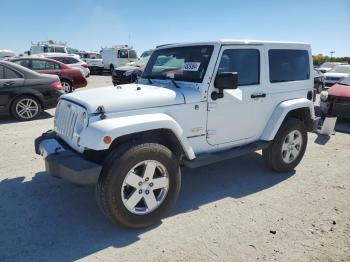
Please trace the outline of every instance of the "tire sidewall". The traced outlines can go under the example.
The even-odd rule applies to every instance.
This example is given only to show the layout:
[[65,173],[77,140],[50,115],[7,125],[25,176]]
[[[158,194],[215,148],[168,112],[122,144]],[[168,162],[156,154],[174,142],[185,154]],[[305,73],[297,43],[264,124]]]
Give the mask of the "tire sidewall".
[[[161,219],[164,214],[174,205],[178,196],[181,183],[180,169],[179,168],[178,161],[168,148],[157,144],[145,144],[142,146],[137,146],[136,149],[132,148],[121,155],[119,159],[112,164],[107,169],[102,171],[104,176],[108,179],[106,193],[107,193],[108,205],[111,216],[123,224],[129,227],[142,227],[150,225]],[[166,169],[169,179],[169,186],[167,194],[161,205],[155,210],[150,213],[143,215],[132,214],[125,206],[122,201],[121,194],[122,187],[125,177],[132,168],[139,163],[146,160],[155,160],[163,164]]]

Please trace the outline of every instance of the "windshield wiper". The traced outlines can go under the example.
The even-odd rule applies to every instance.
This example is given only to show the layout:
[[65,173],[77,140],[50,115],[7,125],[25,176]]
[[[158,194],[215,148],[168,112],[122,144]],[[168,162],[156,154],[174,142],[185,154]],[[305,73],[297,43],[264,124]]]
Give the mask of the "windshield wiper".
[[166,79],[170,80],[172,83],[176,88],[180,88],[180,86],[176,83],[174,79],[170,77],[166,77]]

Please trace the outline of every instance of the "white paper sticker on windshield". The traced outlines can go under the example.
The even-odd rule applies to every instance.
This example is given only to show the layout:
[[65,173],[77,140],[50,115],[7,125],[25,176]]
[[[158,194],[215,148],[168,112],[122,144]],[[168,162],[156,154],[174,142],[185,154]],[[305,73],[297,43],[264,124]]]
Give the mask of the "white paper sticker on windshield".
[[187,62],[183,64],[182,70],[185,71],[198,71],[199,68],[201,63],[199,62]]

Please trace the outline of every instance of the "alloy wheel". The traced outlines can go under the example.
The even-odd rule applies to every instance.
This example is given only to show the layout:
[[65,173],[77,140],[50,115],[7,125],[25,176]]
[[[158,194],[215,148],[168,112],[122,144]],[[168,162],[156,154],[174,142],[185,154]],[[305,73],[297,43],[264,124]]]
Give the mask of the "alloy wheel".
[[169,189],[169,177],[165,167],[160,162],[153,160],[146,160],[136,165],[129,171],[124,180],[122,186],[121,195],[124,206],[132,213],[140,215],[145,215],[155,210],[161,205],[165,198]]
[[303,139],[302,138],[301,132],[297,130],[294,130],[287,134],[287,135],[283,141],[282,147],[282,151],[281,152],[283,161],[288,164],[292,163],[298,156],[302,148]]
[[23,119],[31,119],[35,117],[38,113],[39,111],[39,107],[38,102],[31,98],[25,98],[18,101],[15,108],[17,115]]

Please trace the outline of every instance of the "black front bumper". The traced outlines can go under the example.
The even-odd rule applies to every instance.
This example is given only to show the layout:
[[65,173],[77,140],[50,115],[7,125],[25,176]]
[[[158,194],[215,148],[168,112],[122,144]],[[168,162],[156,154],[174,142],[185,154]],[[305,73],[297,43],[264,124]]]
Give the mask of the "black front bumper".
[[[44,157],[46,171],[49,175],[66,180],[75,184],[84,185],[92,185],[97,183],[102,167],[102,166],[90,161],[86,160],[83,155],[77,153],[66,145],[57,135],[54,131],[50,131],[43,134],[35,140],[35,152]],[[49,140],[57,145],[54,149],[48,144]]]

